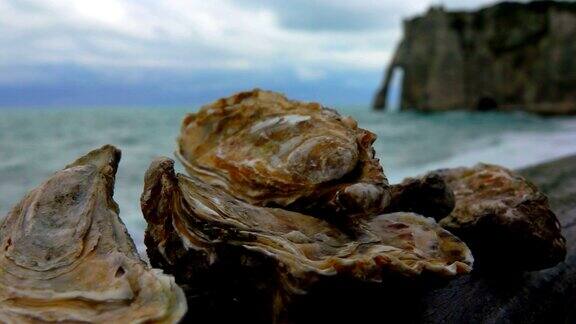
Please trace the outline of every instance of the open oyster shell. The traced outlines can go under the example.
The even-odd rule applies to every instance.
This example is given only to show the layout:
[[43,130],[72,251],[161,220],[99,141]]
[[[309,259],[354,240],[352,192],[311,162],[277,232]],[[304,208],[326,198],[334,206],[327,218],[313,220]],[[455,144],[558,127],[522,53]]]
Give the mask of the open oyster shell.
[[252,206],[197,178],[174,173],[172,159],[160,158],[152,163],[145,177],[145,186],[141,201],[142,211],[148,223],[145,240],[151,264],[175,275],[178,283],[184,287],[190,305],[202,304],[192,308],[206,310],[211,307],[220,316],[226,316],[226,309],[234,309],[233,314],[242,317],[241,312],[253,320],[258,316],[277,320],[296,296],[306,293],[317,283],[328,280],[349,280],[361,282],[379,282],[389,274],[400,274],[404,277],[414,277],[424,273],[449,276],[470,272],[473,259],[466,245],[457,238],[436,224],[434,220],[409,213],[400,213],[381,215],[359,223],[353,234],[348,234],[323,219],[281,209]]
[[480,265],[493,265],[499,268],[530,270],[550,267],[564,260],[566,252],[565,240],[561,233],[560,224],[555,215],[550,209],[547,198],[535,185],[510,170],[496,165],[479,164],[471,168],[461,168],[438,170],[431,173],[442,177],[455,194],[455,207],[451,214],[440,221],[441,225],[464,240],[471,248]]
[[289,100],[281,94],[256,89],[250,92],[243,92],[202,107],[197,113],[187,115],[182,124],[177,155],[185,166],[189,174],[200,178],[207,183],[225,190],[230,194],[254,205],[267,206],[288,206],[292,210],[314,212],[332,211],[340,214],[369,213],[380,212],[389,202],[388,184],[378,160],[374,156],[372,145],[376,138],[374,134],[358,127],[356,122],[316,103],[306,103]]
[[173,278],[156,269],[150,269],[139,257],[134,245],[118,215],[118,208],[112,197],[115,175],[121,152],[112,146],[105,146],[89,153],[55,174],[42,184],[27,194],[22,201],[13,208],[0,227],[0,323],[72,322],[127,323],[132,322],[175,323],[186,313],[186,302],[182,290],[176,286]]

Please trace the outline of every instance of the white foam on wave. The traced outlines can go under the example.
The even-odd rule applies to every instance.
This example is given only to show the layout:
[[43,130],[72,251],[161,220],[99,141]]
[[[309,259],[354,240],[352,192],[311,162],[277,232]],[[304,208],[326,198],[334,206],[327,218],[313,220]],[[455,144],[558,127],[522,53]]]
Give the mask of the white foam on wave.
[[[144,251],[143,237],[146,224],[140,210],[139,199],[142,189],[144,173],[152,159],[159,155],[172,156],[180,120],[189,109],[135,109],[91,109],[78,110],[70,109],[34,111],[14,111],[4,114],[0,120],[0,219],[27,193],[52,174],[77,157],[104,144],[114,144],[122,150],[123,156],[119,167],[114,198],[120,206],[120,216],[125,223],[140,252]],[[392,182],[397,182],[406,177],[421,174],[430,169],[472,165],[480,161],[500,164],[514,169],[576,153],[576,118],[544,119],[526,115],[506,114],[473,114],[466,112],[427,115],[406,113],[390,114],[378,114],[365,107],[356,109],[339,109],[344,114],[351,114],[359,121],[360,126],[376,133],[379,138],[376,149],[384,158],[385,171]],[[301,116],[287,118],[287,122],[294,123],[303,121]],[[176,163],[177,170],[182,171],[181,165]]]
[[478,140],[470,143],[470,149],[462,151],[445,159],[421,165],[385,171],[391,183],[396,183],[406,177],[419,175],[433,169],[471,166],[480,162],[498,164],[513,169],[525,167],[570,155],[576,154],[576,118],[556,122],[556,129],[552,131],[507,132]]

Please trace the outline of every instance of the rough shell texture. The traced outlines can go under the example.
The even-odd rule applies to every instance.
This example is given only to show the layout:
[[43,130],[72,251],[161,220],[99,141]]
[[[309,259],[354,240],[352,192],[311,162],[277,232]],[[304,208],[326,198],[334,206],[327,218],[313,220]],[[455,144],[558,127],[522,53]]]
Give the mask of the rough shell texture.
[[225,309],[236,308],[235,315],[242,316],[237,312],[253,313],[250,318],[254,320],[255,314],[277,320],[288,307],[293,297],[309,292],[314,284],[327,280],[349,280],[361,282],[380,282],[387,274],[400,274],[405,277],[414,277],[424,273],[446,277],[471,271],[472,258],[469,249],[457,238],[437,225],[433,219],[407,213],[381,215],[359,224],[350,235],[320,218],[276,208],[257,207],[241,201],[207,184],[197,178],[174,173],[172,160],[161,158],[153,162],[146,174],[144,191],[141,200],[143,213],[148,223],[145,240],[151,263],[173,274],[186,291],[190,305],[200,303],[204,305],[192,308],[206,310],[206,305],[211,305],[221,314]]
[[434,172],[442,177],[455,194],[456,202],[454,211],[439,222],[442,226],[457,235],[469,244],[480,265],[493,265],[501,269],[515,269],[530,270],[550,267],[564,260],[566,252],[565,240],[561,234],[560,225],[555,215],[550,209],[546,196],[527,180],[507,169],[496,165],[479,164],[474,167],[439,170]]
[[421,177],[415,178],[408,178],[402,181],[402,183],[391,186],[391,196],[390,205],[386,208],[386,212],[396,212],[400,211],[407,212],[412,212],[439,220],[449,215],[455,207],[455,198],[453,193],[444,180],[437,174],[432,173]]
[[234,196],[252,204],[262,206],[288,206],[293,210],[328,210],[343,214],[379,212],[389,202],[388,184],[378,160],[374,156],[372,145],[376,138],[374,134],[358,127],[354,119],[341,117],[338,113],[317,103],[306,103],[289,100],[281,94],[265,91],[255,90],[237,94],[202,107],[199,112],[187,116],[183,122],[179,139],[179,150],[177,155],[185,166],[189,174],[200,178],[207,183],[225,190]]
[[118,216],[118,208],[112,197],[115,175],[121,152],[110,146],[105,146],[82,157],[64,169],[56,173],[45,182],[30,192],[25,197],[7,216],[0,227],[0,323],[82,322],[119,323],[137,322],[166,323],[177,322],[186,312],[185,296],[171,276],[165,275],[159,270],[149,268],[139,257],[132,241]]

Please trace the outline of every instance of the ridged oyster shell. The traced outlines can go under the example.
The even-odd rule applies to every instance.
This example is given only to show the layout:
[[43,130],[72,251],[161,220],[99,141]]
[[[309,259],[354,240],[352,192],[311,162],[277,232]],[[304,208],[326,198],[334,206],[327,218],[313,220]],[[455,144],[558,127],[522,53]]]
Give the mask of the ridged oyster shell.
[[239,198],[254,205],[265,206],[280,206],[299,211],[332,211],[340,214],[373,213],[381,211],[389,202],[388,183],[378,160],[374,156],[372,144],[376,138],[374,134],[358,127],[356,122],[316,103],[306,103],[289,100],[281,94],[257,89],[249,92],[243,92],[202,107],[197,113],[187,115],[182,124],[177,155],[190,174]]
[[197,178],[174,173],[172,159],[160,158],[152,163],[145,177],[145,186],[141,201],[142,211],[148,223],[145,240],[151,263],[175,275],[179,284],[185,288],[190,303],[198,303],[194,308],[205,311],[212,306],[217,316],[226,316],[227,309],[235,307],[234,316],[241,316],[239,312],[250,313],[251,318],[264,315],[277,320],[293,298],[309,291],[315,284],[328,280],[349,280],[361,282],[377,282],[391,274],[412,277],[425,273],[443,276],[452,276],[470,271],[473,259],[467,246],[457,238],[436,224],[433,219],[409,213],[400,213],[381,215],[358,223],[352,234],[346,233],[325,220],[307,215],[276,208],[257,207],[237,199]]
[[447,216],[453,211],[455,204],[455,199],[453,191],[447,184],[442,177],[435,173],[430,173],[423,176],[414,178],[406,178],[400,183],[391,186],[391,198],[389,206],[386,208],[385,212],[395,212],[399,211],[408,212],[412,212],[439,220]]
[[173,278],[156,269],[150,269],[139,257],[134,245],[118,215],[118,208],[112,197],[115,176],[121,152],[112,146],[105,146],[89,153],[55,174],[42,184],[28,193],[20,203],[16,205],[3,221],[0,227],[0,323],[76,322],[123,323],[136,322],[159,323],[175,323],[186,313],[186,302],[182,290],[176,286]]
[[430,173],[442,177],[450,189],[454,192],[455,208],[448,216],[440,220],[439,224],[465,241],[471,248],[480,265],[489,265],[509,269],[533,270],[551,267],[565,259],[566,251],[565,239],[562,235],[559,221],[551,210],[546,196],[532,183],[512,171],[500,166],[480,163],[473,167],[437,170]]

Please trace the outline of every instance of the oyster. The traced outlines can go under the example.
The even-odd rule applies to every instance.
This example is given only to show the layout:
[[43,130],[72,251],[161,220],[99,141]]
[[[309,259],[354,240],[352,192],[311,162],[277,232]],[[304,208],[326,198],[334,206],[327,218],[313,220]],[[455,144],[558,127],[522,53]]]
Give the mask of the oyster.
[[436,224],[433,219],[409,213],[396,213],[377,216],[360,222],[350,235],[323,219],[278,208],[257,207],[237,199],[197,178],[174,173],[172,159],[160,158],[152,163],[145,176],[145,187],[141,199],[142,211],[148,223],[145,242],[151,263],[175,275],[177,281],[185,290],[191,307],[199,311],[194,314],[201,318],[199,312],[213,312],[208,315],[212,320],[218,317],[250,318],[252,322],[260,320],[264,322],[283,318],[290,305],[298,296],[310,292],[321,283],[345,281],[362,282],[378,282],[392,274],[415,278],[424,273],[447,277],[469,272],[472,264],[472,256],[466,245],[457,238]]
[[105,146],[89,153],[55,174],[42,184],[27,194],[22,201],[13,208],[0,227],[0,323],[76,322],[125,323],[132,322],[175,323],[186,313],[186,304],[183,292],[175,283],[173,278],[156,269],[151,269],[139,257],[134,245],[118,215],[118,208],[112,197],[116,170],[120,157],[120,151],[111,146]]
[[177,155],[189,173],[253,205],[286,207],[291,210],[335,214],[378,213],[389,203],[388,183],[372,147],[376,137],[373,133],[357,127],[357,123],[349,117],[342,117],[333,110],[325,108],[317,103],[306,103],[289,100],[281,94],[256,89],[250,92],[243,92],[202,107],[199,112],[187,115],[182,124]]
[[431,173],[421,177],[415,178],[408,178],[404,180],[399,184],[391,186],[391,196],[390,205],[386,208],[385,212],[395,212],[399,211],[412,212],[439,220],[449,215],[455,207],[455,196],[442,177],[435,173]]
[[550,267],[564,260],[566,252],[565,240],[562,235],[560,225],[555,215],[550,209],[547,198],[535,185],[510,170],[496,165],[479,164],[471,168],[460,168],[439,170],[431,173],[441,176],[454,192],[456,203],[453,212],[439,222],[445,228],[464,240],[471,248],[480,265],[494,265],[511,269],[532,270]]

